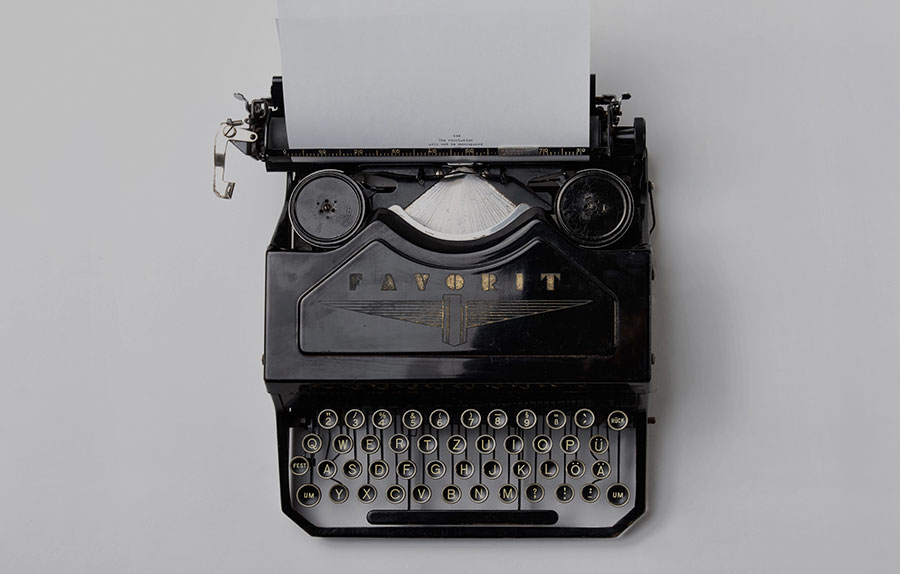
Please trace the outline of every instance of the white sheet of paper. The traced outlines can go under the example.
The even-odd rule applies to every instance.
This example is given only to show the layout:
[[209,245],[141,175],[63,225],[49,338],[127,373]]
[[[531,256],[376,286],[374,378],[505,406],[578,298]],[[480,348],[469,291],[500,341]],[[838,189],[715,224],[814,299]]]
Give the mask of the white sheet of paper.
[[589,145],[590,0],[278,0],[282,69],[289,145],[295,148],[503,147],[507,146],[576,147]]

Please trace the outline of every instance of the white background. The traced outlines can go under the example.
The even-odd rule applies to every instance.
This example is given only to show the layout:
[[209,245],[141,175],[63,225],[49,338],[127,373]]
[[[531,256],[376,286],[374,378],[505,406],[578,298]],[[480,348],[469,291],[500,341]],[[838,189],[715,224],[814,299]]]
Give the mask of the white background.
[[619,540],[536,540],[357,541],[311,539],[279,512],[273,408],[261,381],[264,251],[281,207],[282,178],[234,155],[231,167],[239,186],[231,204],[211,195],[213,134],[220,120],[243,113],[230,94],[264,95],[279,66],[273,3],[156,1],[4,3],[0,17],[3,129],[0,177],[0,570],[10,572],[628,572],[896,572],[900,558],[900,462],[898,456],[900,389],[900,274],[897,165],[900,155],[900,9],[895,2],[693,0],[596,3],[593,66],[603,91],[634,93],[627,110],[647,117],[660,225],[654,237],[657,276],[654,315],[656,367],[649,463],[649,513]]

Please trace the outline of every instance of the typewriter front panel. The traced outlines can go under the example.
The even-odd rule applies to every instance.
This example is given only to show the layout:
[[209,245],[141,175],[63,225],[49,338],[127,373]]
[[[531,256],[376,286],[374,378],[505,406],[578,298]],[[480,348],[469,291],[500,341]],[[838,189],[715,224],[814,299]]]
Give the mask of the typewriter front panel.
[[615,350],[617,299],[604,285],[556,253],[547,243],[539,240],[527,242],[503,261],[478,269],[448,269],[413,260],[380,241],[372,241],[299,299],[299,352],[309,354],[393,354],[426,353],[447,355],[462,354],[497,354],[501,347],[507,355],[560,355],[610,356]]
[[341,249],[318,253],[272,252],[268,255],[266,381],[404,381],[611,382],[646,382],[649,378],[649,249],[603,251],[579,249],[558,235],[544,220],[535,219],[492,248],[472,253],[439,253],[423,249],[393,232],[386,224],[375,222]]

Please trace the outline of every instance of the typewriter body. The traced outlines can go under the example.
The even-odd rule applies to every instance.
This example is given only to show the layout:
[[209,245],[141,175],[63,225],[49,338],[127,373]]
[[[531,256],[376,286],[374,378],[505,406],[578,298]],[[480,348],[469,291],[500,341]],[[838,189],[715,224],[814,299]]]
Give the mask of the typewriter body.
[[217,195],[230,197],[234,185],[224,181],[224,151],[229,142],[273,171],[286,173],[285,204],[266,255],[264,380],[275,404],[282,511],[310,534],[328,536],[597,536],[618,536],[644,512],[647,411],[651,369],[650,330],[652,208],[643,119],[619,126],[621,98],[595,95],[594,78],[584,104],[590,111],[590,148],[290,150],[286,140],[281,81],[275,77],[270,97],[247,102],[247,119],[224,122],[216,140]]

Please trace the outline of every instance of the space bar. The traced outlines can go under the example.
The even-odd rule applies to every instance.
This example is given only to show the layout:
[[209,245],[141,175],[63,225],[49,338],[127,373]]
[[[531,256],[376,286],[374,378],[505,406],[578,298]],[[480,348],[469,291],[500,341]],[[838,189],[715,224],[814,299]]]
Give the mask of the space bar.
[[504,511],[464,511],[414,511],[372,510],[367,515],[368,523],[375,525],[406,525],[410,524],[433,525],[552,525],[558,521],[558,513],[552,510]]

